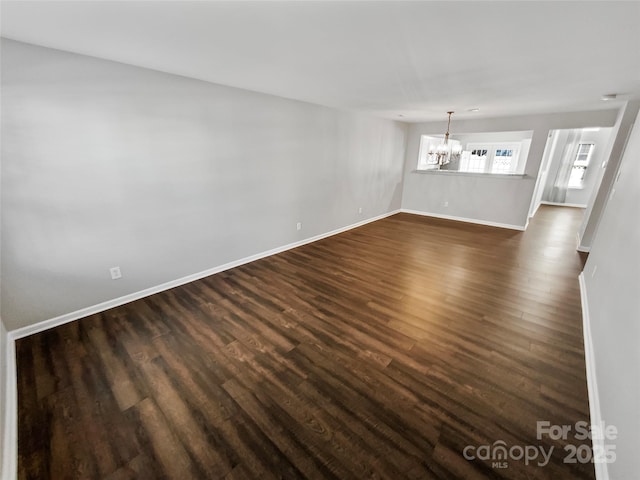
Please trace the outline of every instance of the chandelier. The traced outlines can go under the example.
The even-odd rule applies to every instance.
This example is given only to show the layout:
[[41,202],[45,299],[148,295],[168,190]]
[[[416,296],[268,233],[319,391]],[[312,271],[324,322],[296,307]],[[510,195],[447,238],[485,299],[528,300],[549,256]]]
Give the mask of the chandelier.
[[448,111],[448,121],[447,130],[444,136],[443,142],[436,146],[430,145],[428,152],[431,162],[440,166],[448,164],[451,160],[459,157],[462,152],[462,146],[459,144],[452,145],[449,141],[451,116],[454,112],[452,111]]

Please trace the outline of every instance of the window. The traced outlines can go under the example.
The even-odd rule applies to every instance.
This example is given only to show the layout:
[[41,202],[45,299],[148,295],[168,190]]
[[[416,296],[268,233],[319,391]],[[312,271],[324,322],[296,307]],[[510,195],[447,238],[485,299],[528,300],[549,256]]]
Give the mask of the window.
[[486,167],[486,163],[488,151],[487,149],[474,149],[469,152],[464,152],[469,154],[464,156],[463,157],[460,167],[460,171],[475,172],[484,172]]
[[469,143],[463,153],[460,160],[459,171],[468,172],[499,174],[512,174],[518,172],[518,164],[520,148],[520,143],[473,144]]
[[443,142],[443,136],[421,135],[416,171],[426,171],[430,170],[448,172],[456,172],[489,175],[520,175],[524,173],[530,147],[533,131],[507,131],[505,132],[487,132],[465,133],[449,136],[449,142],[452,152],[444,158],[438,148]]
[[512,173],[515,169],[515,163],[517,160],[516,154],[516,150],[512,149],[496,149],[494,160],[492,166],[491,173]]
[[583,188],[584,180],[593,149],[594,145],[593,143],[580,143],[578,146],[569,179],[568,188],[578,189]]

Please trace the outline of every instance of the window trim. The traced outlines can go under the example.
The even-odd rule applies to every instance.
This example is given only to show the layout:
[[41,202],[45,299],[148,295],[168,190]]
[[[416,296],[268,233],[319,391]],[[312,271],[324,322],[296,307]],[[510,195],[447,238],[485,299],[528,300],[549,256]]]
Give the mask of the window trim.
[[[585,180],[590,163],[593,156],[593,152],[596,146],[595,142],[591,141],[585,142],[578,142],[575,152],[573,156],[573,161],[571,167],[571,173],[576,168],[582,168],[583,170],[579,183],[580,184],[570,184],[571,177],[570,173],[569,181],[567,185],[567,189],[576,190],[580,190],[585,188]],[[584,145],[589,145],[590,147],[588,151],[586,160],[579,160],[578,157],[580,155],[580,147]],[[584,164],[576,165],[577,161],[584,162]]]
[[[465,151],[471,151],[480,149],[488,151],[487,157],[487,161],[484,168],[484,172],[466,172],[469,173],[483,173],[493,175],[504,175],[517,174],[521,160],[520,158],[521,142],[475,142],[473,143],[467,143]],[[509,149],[515,151],[516,161],[512,172],[492,172],[494,163],[496,158],[496,152],[498,149],[502,150]]]

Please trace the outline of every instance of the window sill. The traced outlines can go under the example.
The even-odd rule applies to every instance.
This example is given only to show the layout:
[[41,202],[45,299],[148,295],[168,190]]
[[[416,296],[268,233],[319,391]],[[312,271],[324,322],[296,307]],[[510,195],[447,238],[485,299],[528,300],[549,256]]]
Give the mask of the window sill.
[[435,175],[456,176],[460,176],[494,178],[501,178],[522,179],[528,176],[525,174],[502,174],[490,173],[468,172],[459,171],[439,170],[419,170],[415,169],[410,173],[422,174]]

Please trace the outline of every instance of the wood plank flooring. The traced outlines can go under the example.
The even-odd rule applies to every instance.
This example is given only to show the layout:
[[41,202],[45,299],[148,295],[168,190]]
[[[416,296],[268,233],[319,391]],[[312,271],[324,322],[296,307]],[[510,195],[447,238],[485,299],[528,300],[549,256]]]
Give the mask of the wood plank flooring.
[[[522,479],[593,479],[593,465],[565,462],[567,444],[590,444],[574,439],[535,438],[537,420],[565,426],[589,420],[578,282],[583,259],[575,251],[575,236],[583,210],[542,206],[525,233],[401,214],[17,341],[19,408],[19,479],[276,479],[370,479],[491,478]],[[531,445],[553,451],[548,466],[509,457],[501,469],[489,460],[463,458],[465,446],[493,445],[501,440],[508,447]]]

